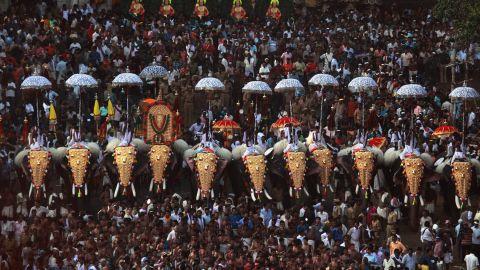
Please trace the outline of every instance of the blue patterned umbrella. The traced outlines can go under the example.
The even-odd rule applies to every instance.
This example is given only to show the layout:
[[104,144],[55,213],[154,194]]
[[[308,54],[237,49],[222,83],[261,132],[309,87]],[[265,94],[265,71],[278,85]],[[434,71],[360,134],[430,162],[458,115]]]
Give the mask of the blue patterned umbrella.
[[225,85],[218,79],[213,77],[205,77],[207,78],[202,78],[195,86],[195,90],[200,91],[222,91],[225,89]]
[[48,89],[52,87],[52,83],[46,78],[42,76],[37,75],[33,75],[28,77],[22,82],[22,83],[20,87],[22,90],[32,90],[30,89],[39,90],[44,90]]
[[449,97],[454,101],[459,100],[463,101],[468,100],[480,99],[480,94],[473,88],[465,86],[461,86],[463,87],[458,87],[453,90],[452,91],[449,95]]
[[396,97],[401,98],[417,98],[424,97],[428,94],[424,87],[418,84],[408,84],[400,87],[397,91],[395,95]]
[[262,81],[250,81],[242,88],[242,92],[245,93],[261,94],[270,95],[272,94],[272,91],[269,85],[266,83]]
[[67,87],[72,87],[91,88],[98,87],[98,84],[96,80],[91,76],[87,74],[74,74],[68,78],[65,83]]
[[148,66],[143,69],[139,75],[140,75],[140,77],[144,79],[149,80],[157,79],[166,77],[168,74],[168,73],[167,69],[162,66],[154,64],[153,64],[149,66]]
[[365,92],[370,92],[374,90],[378,87],[376,82],[370,77],[363,76],[365,77],[359,77],[355,78],[348,84],[348,88],[352,93]]
[[143,82],[139,76],[133,73],[125,72],[127,73],[122,73],[118,75],[113,79],[112,84],[113,87],[117,87],[136,86],[142,86]]

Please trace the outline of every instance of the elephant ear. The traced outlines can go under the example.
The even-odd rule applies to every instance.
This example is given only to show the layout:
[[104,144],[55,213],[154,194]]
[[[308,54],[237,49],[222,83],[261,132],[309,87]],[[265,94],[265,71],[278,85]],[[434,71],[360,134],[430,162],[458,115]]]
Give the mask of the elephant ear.
[[22,163],[24,159],[29,153],[30,150],[26,149],[22,150],[23,151],[18,152],[14,159],[14,164],[18,167],[22,167]]
[[276,143],[275,144],[273,148],[274,154],[277,155],[283,154],[284,149],[287,147],[288,143],[286,139],[284,139]]
[[384,155],[384,162],[385,166],[390,167],[391,167],[400,156],[400,151],[396,150],[392,146],[392,148],[387,149]]
[[132,139],[131,144],[134,145],[139,153],[145,153],[149,151],[150,147],[149,145],[145,143],[142,139],[137,138],[133,138],[135,139]]
[[350,155],[352,151],[352,147],[349,147],[342,149],[338,152],[337,157],[341,157]]
[[237,160],[241,159],[247,148],[245,144],[243,144],[236,147],[232,150],[232,156],[234,160]]
[[305,153],[306,153],[308,149],[307,148],[307,147],[304,143],[300,142],[297,144],[298,150],[299,151]]
[[470,161],[473,166],[475,170],[475,172],[477,176],[478,179],[480,176],[480,161],[476,160],[478,159],[470,159]]
[[93,142],[88,142],[86,146],[91,153],[96,157],[98,157],[100,155],[101,151],[100,147],[97,143]]
[[369,147],[368,150],[374,153],[377,164],[382,165],[384,164],[384,155],[382,151],[379,148],[375,147]]
[[449,165],[450,163],[451,158],[446,158],[444,161],[437,166],[436,165],[435,172],[437,172],[439,174],[443,174],[443,169],[444,171],[445,166]]
[[219,148],[218,150],[217,148],[216,154],[220,159],[225,161],[230,162],[232,159],[232,154],[228,149],[224,148]]
[[105,149],[106,152],[109,153],[114,153],[115,148],[119,145],[121,141],[117,138],[113,138],[107,145]]
[[426,167],[431,168],[433,167],[434,162],[432,156],[427,153],[423,153],[419,155],[421,156],[420,157],[424,162]]
[[67,152],[67,148],[65,147],[60,147],[58,148],[50,148],[49,151],[51,152],[53,161],[56,163],[60,163],[65,157]]
[[183,156],[184,152],[191,147],[182,139],[178,139],[172,144],[172,148],[175,153],[179,155]]

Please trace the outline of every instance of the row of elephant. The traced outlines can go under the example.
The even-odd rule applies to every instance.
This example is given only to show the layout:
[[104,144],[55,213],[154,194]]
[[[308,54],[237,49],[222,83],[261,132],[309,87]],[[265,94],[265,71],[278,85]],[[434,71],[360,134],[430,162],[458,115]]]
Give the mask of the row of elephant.
[[[293,145],[284,140],[278,142],[269,150],[256,145],[249,147],[242,145],[230,150],[210,144],[200,144],[192,147],[182,140],[177,140],[170,145],[149,145],[140,139],[134,139],[125,146],[119,139],[112,139],[103,150],[97,143],[76,143],[69,147],[26,149],[16,154],[15,163],[22,173],[24,181],[23,188],[29,190],[29,196],[37,200],[53,192],[66,192],[71,188],[72,197],[83,197],[102,190],[103,184],[110,182],[115,191],[113,197],[124,196],[136,196],[139,188],[144,192],[159,193],[174,192],[186,197],[201,199],[214,198],[219,192],[247,195],[253,200],[269,200],[292,203],[305,200],[312,196],[324,196],[328,193],[350,190],[366,201],[374,189],[387,191],[393,196],[405,198],[403,202],[415,205],[417,200],[423,205],[424,197],[435,196],[434,192],[429,193],[430,187],[440,187],[442,192],[447,210],[453,211],[451,202],[455,201],[459,207],[468,202],[470,191],[476,187],[476,176],[480,175],[480,162],[474,159],[469,159],[452,163],[448,157],[438,161],[426,153],[415,155],[403,156],[402,151],[391,148],[385,151],[375,147],[356,149],[352,147],[342,149],[335,154],[329,148],[312,144],[297,143]],[[63,184],[59,186],[59,179],[63,179]],[[103,181],[106,177],[111,181]]]

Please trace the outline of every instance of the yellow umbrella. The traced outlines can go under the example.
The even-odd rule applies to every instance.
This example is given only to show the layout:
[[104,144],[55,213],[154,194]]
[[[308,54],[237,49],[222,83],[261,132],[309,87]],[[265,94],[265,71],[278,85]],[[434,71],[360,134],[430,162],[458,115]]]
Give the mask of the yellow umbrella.
[[114,108],[112,103],[110,99],[108,99],[108,103],[107,108],[108,116],[113,116],[115,112],[114,113]]
[[93,109],[94,119],[98,121],[99,120],[101,115],[100,114],[100,108],[97,95],[96,94],[95,99],[94,107]]
[[55,109],[52,101],[50,102],[49,115],[49,127],[50,131],[54,131],[55,130],[55,126],[57,122],[57,117]]

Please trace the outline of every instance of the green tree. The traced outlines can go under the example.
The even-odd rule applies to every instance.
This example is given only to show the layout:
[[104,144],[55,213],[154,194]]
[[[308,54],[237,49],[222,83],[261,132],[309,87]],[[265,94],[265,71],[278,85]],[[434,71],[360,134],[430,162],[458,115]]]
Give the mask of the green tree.
[[445,22],[451,22],[456,32],[456,37],[460,40],[465,42],[476,41],[480,40],[480,0],[437,0],[434,10],[434,15],[436,18]]

